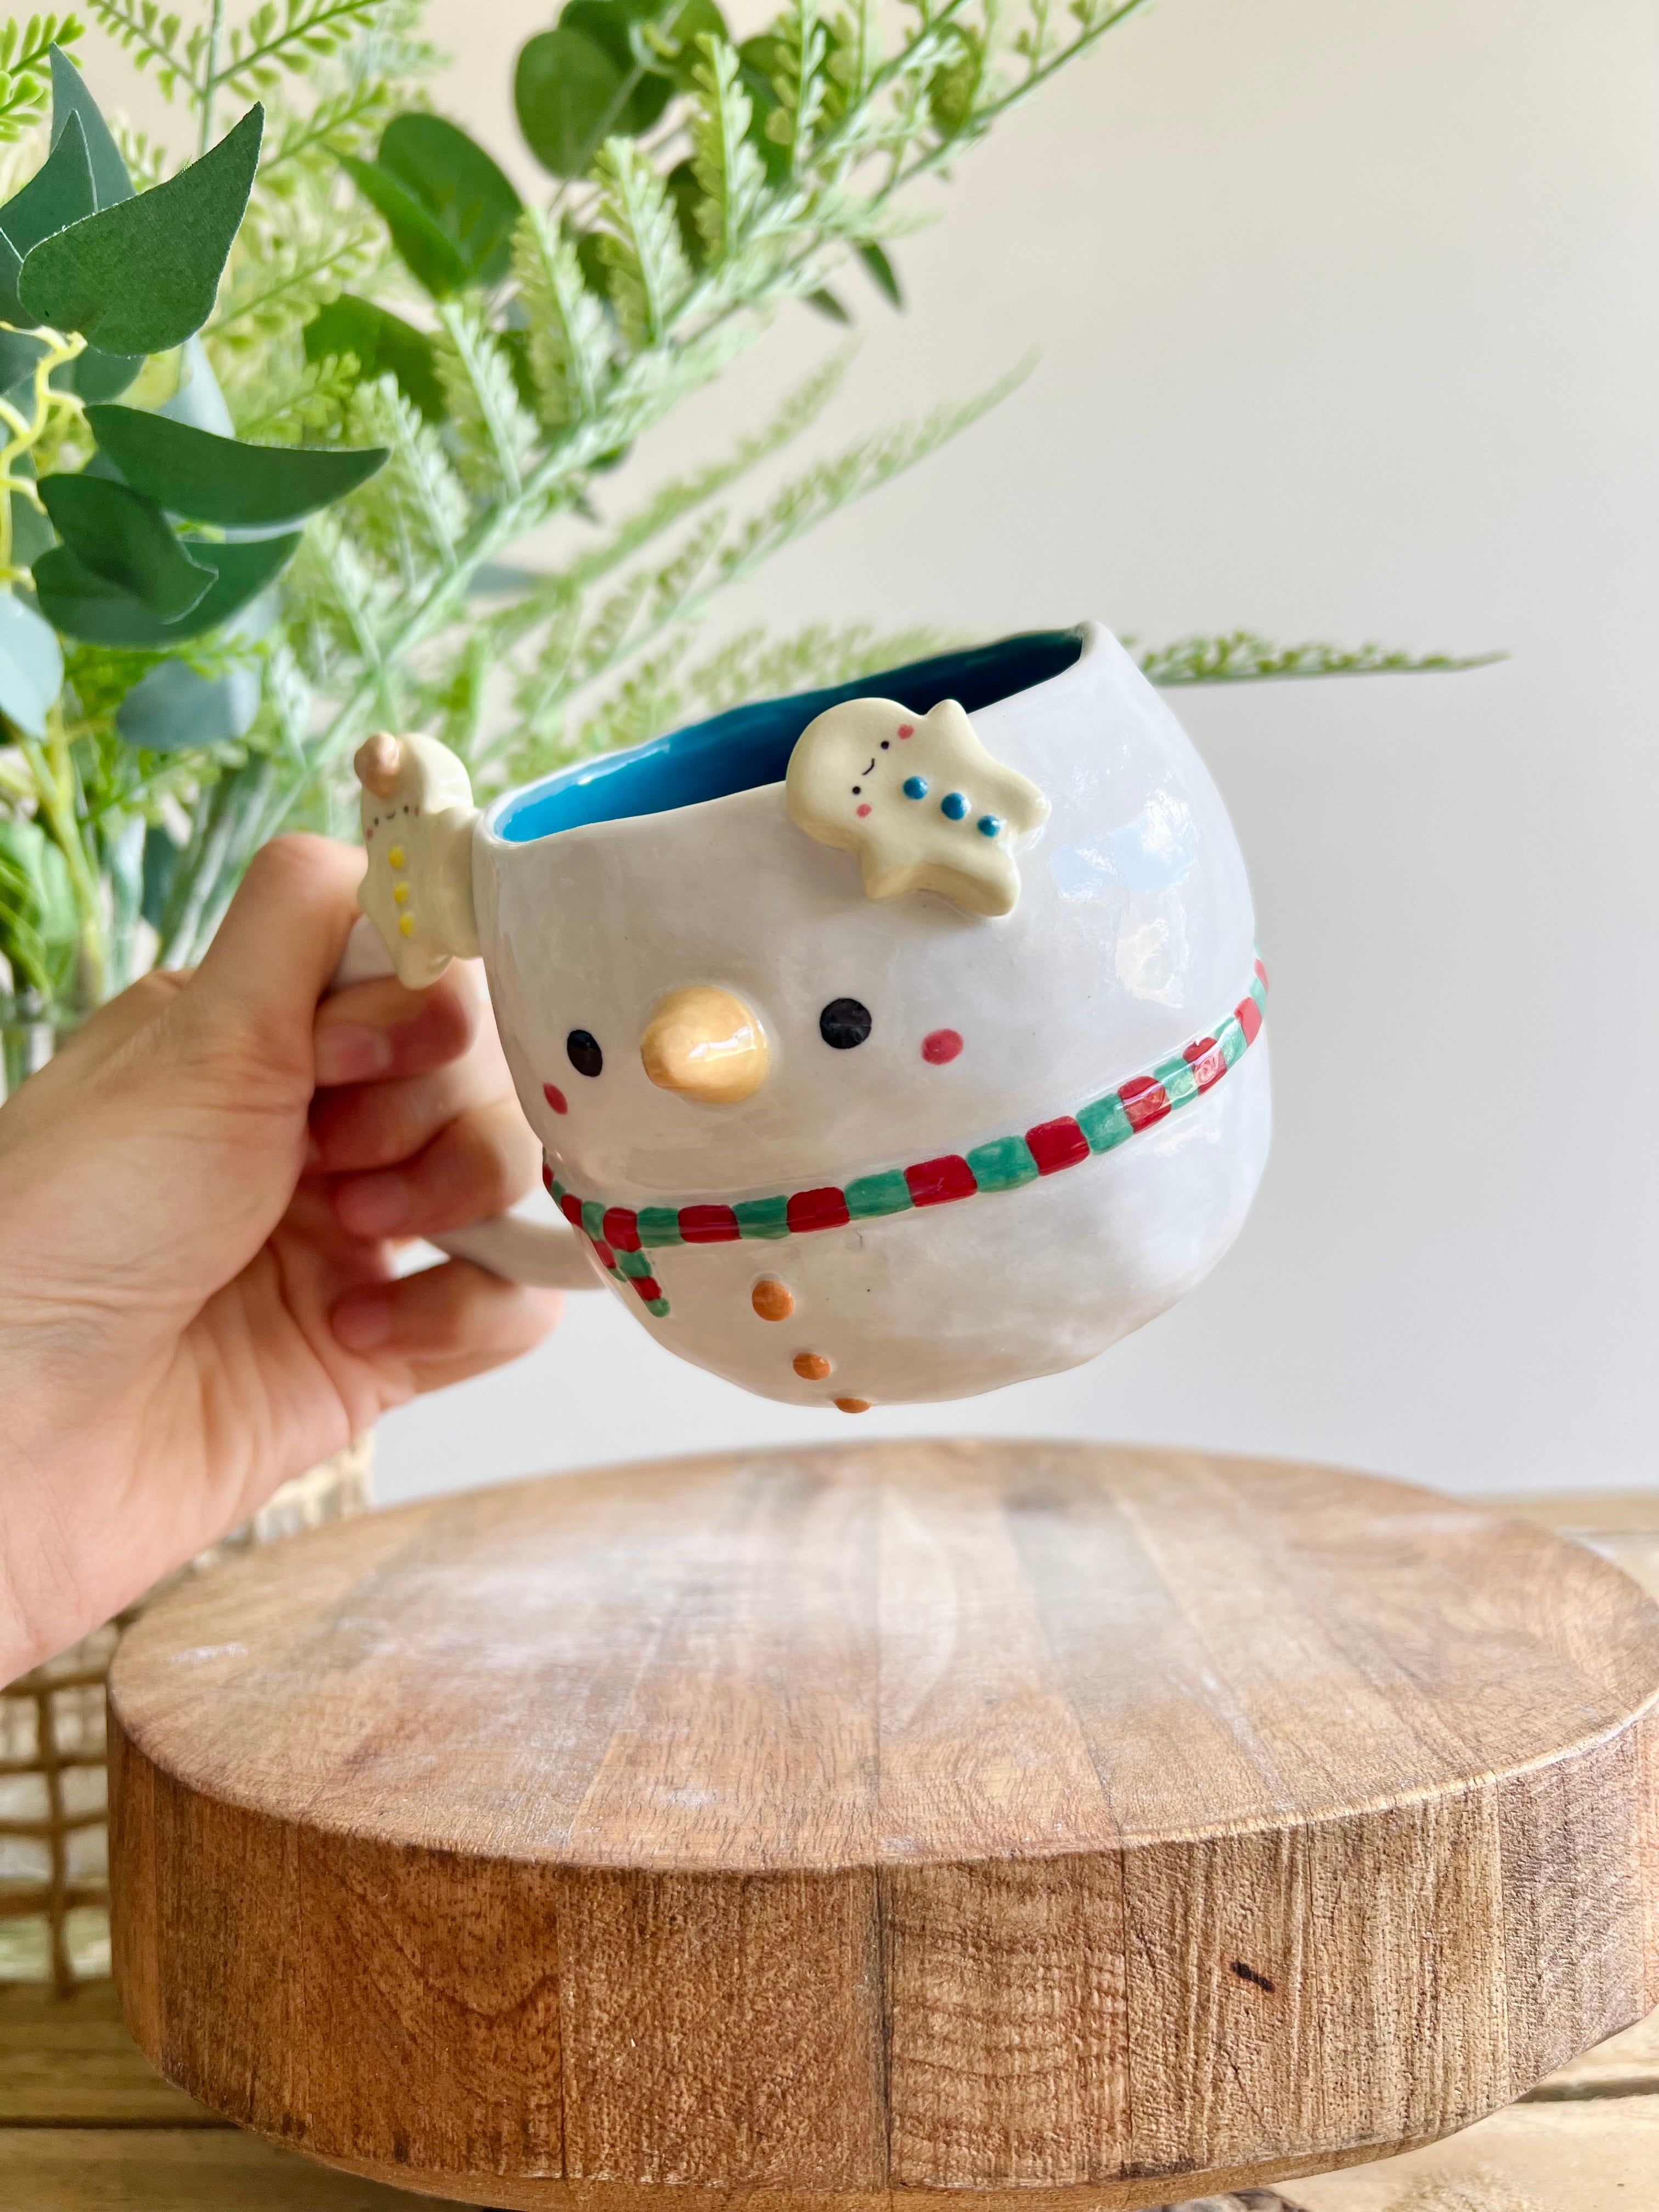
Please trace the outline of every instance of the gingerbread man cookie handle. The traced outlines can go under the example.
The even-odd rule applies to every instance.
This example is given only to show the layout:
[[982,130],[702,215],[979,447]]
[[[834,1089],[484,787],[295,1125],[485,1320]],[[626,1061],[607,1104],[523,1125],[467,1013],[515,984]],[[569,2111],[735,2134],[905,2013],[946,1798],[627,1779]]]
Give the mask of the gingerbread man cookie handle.
[[361,818],[368,864],[358,901],[384,939],[399,981],[418,989],[435,981],[453,957],[477,957],[479,947],[472,907],[472,836],[477,817],[465,765],[450,750],[428,737],[380,733],[367,740],[353,761],[362,789]]
[[[476,815],[465,767],[450,750],[426,737],[380,733],[361,747],[353,763],[362,788],[362,820],[368,866],[358,896],[364,915],[354,927],[333,987],[392,972],[408,988],[423,988],[441,976],[453,957],[475,957],[480,950],[472,905],[471,852]],[[502,1214],[429,1240],[451,1256],[465,1258],[508,1280],[559,1288],[596,1288],[598,1279],[577,1238],[566,1228]]]

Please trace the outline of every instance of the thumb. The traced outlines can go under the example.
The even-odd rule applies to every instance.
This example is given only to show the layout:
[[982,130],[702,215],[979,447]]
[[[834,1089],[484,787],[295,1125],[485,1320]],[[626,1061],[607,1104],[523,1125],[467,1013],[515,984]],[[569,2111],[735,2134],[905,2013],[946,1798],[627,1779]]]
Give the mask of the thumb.
[[319,836],[291,834],[274,840],[257,852],[186,993],[198,1018],[251,1026],[266,1054],[279,1061],[299,1061],[309,1071],[314,1012],[340,961],[357,909],[355,893],[365,867],[362,853]]

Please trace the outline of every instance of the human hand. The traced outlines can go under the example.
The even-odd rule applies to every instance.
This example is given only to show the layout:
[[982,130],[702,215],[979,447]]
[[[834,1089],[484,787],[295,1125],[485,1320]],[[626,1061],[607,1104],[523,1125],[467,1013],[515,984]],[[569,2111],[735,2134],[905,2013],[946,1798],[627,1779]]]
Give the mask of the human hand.
[[343,1448],[388,1407],[515,1357],[538,1342],[558,1316],[558,1295],[507,1284],[460,1260],[396,1279],[396,1241],[459,1227],[513,1204],[533,1183],[539,1163],[475,979],[462,965],[420,994],[387,979],[354,985],[322,1001],[351,927],[362,855],[320,839],[292,836],[259,853],[200,968],[191,975],[151,975],[104,1007],[0,1111],[0,1683],[66,1646],[258,1508],[278,1485]]

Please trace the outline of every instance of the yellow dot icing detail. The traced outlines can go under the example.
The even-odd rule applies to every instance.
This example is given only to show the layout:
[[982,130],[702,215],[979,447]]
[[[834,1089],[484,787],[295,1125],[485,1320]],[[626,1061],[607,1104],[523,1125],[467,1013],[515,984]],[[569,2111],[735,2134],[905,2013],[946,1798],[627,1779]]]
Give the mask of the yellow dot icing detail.
[[393,895],[394,900],[398,905],[402,906],[406,903],[410,896],[410,886],[407,882],[399,882],[394,887]]
[[402,868],[405,864],[405,855],[404,848],[401,845],[393,845],[388,849],[387,857],[389,864],[395,868]]
[[405,936],[412,936],[415,927],[415,921],[412,914],[405,912],[398,916],[398,926],[400,933]]

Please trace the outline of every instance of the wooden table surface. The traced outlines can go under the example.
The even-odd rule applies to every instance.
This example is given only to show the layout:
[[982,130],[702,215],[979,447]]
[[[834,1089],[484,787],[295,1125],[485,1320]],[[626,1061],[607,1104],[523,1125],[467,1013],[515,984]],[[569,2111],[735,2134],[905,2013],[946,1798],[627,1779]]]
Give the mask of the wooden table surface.
[[[328,2172],[233,2130],[157,2077],[124,2033],[109,1986],[95,1984],[65,2003],[31,1988],[0,1989],[0,2202],[9,2212],[381,2212],[443,2203]],[[1279,2185],[1284,2203],[1311,2212],[1647,2212],[1659,2198],[1659,2014],[1561,2070],[1525,2100],[1446,2142],[1381,2163]],[[1659,1498],[1566,1498],[1515,1502],[1516,1514],[1581,1537],[1659,1597]],[[1255,2194],[1249,2212],[1269,2212],[1270,2197]]]

